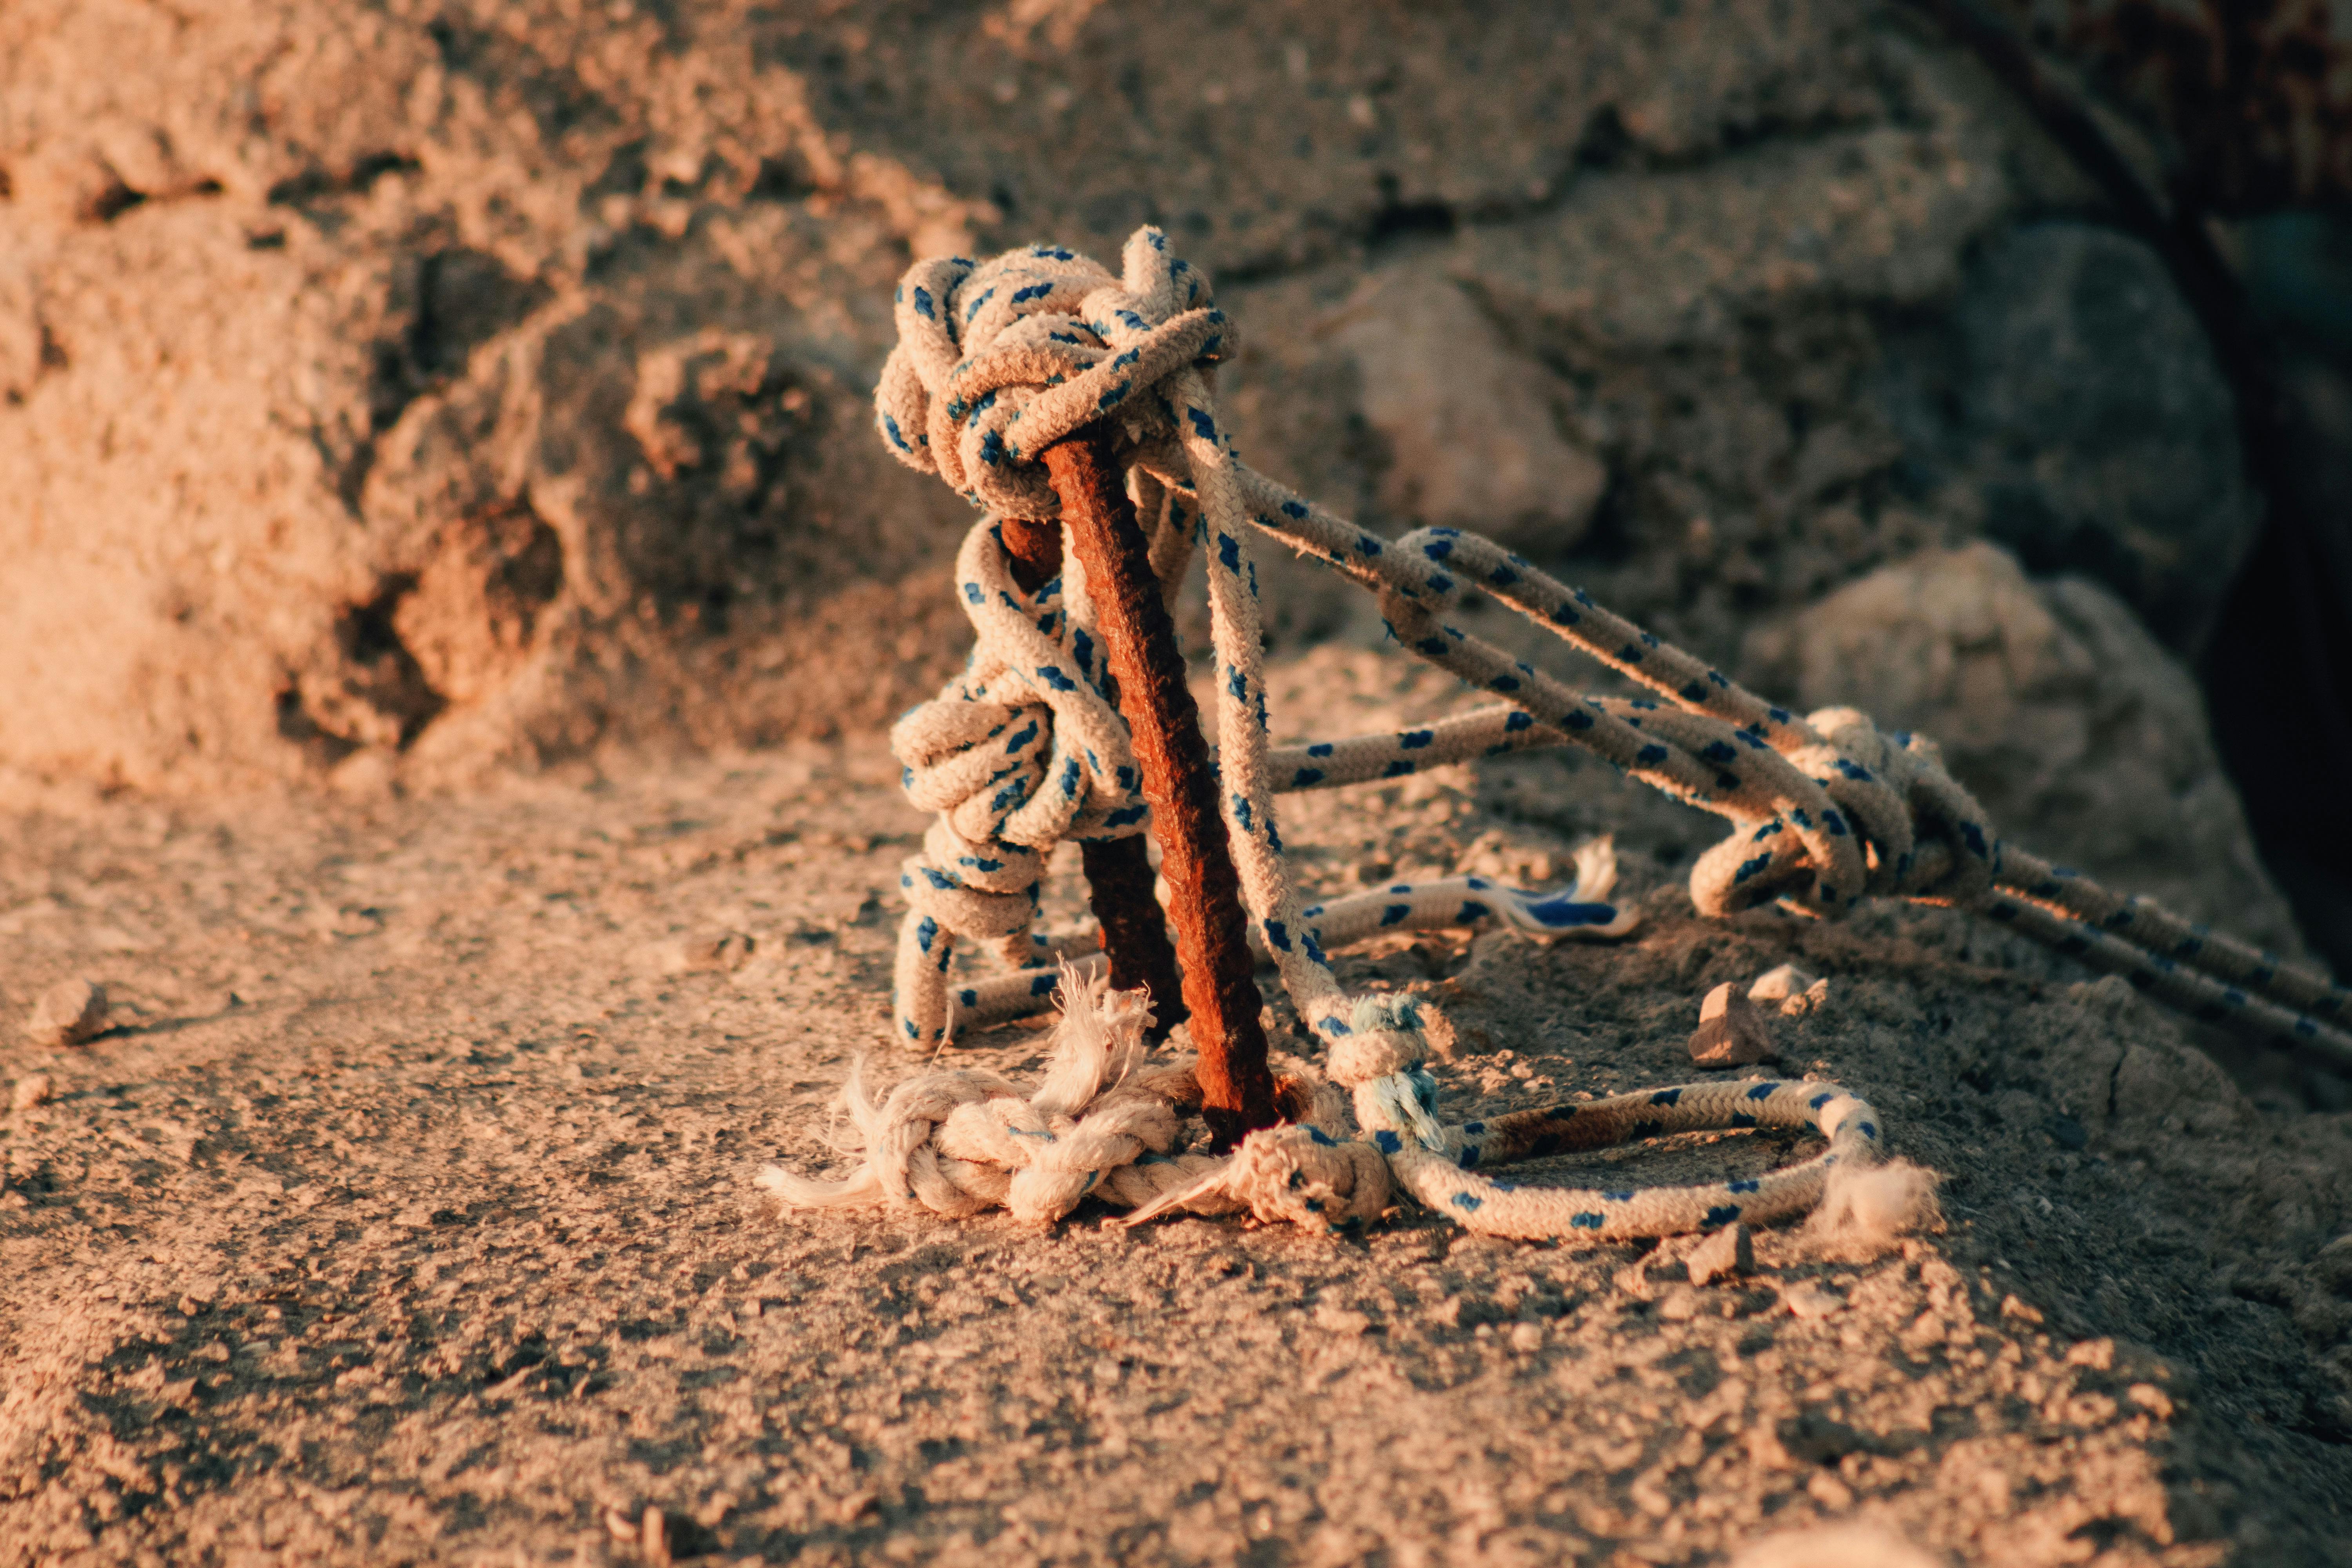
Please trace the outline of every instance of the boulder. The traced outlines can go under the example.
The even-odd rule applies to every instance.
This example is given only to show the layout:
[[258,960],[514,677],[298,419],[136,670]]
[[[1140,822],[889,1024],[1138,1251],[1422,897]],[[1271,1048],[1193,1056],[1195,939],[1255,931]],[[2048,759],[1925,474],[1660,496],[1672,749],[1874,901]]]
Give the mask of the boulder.
[[1994,237],[1973,264],[1954,309],[1934,330],[1896,338],[1888,358],[1889,406],[1906,440],[1906,486],[1952,489],[1946,505],[1981,515],[1983,531],[2036,572],[2079,574],[2104,584],[2133,606],[2167,647],[2193,655],[2214,623],[2231,583],[2259,532],[2263,510],[2243,472],[2233,398],[2205,331],[2173,285],[2163,260],[2142,241],[2084,221],[2054,220],[2025,224]]
[[2004,838],[2241,934],[2292,951],[2300,944],[2289,910],[2258,860],[2235,790],[2218,762],[2200,695],[2189,674],[2110,590],[2082,577],[2032,580],[2007,552],[1982,541],[1956,550],[1928,552],[1878,570],[1794,616],[1761,626],[1748,638],[1749,674],[1758,688],[1804,707],[1853,706],[1885,729],[1917,731],[1937,740],[1955,777],[1979,797]]

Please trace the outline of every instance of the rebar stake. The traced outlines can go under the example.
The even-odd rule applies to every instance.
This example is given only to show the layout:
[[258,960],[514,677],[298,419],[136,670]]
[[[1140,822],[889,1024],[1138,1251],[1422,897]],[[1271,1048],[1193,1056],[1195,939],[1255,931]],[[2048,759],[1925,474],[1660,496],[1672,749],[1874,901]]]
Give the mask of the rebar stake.
[[1169,910],[1203,1097],[1203,1116],[1221,1146],[1278,1121],[1237,875],[1219,808],[1216,779],[1170,616],[1150,564],[1147,542],[1115,465],[1094,433],[1081,432],[1046,448],[1042,455],[1094,603],[1120,711],[1128,723],[1171,897]]
[[[1084,839],[1080,847],[1091,908],[1097,921],[1114,988],[1149,990],[1155,1017],[1148,1037],[1156,1044],[1187,1016],[1176,957],[1154,889],[1155,877],[1143,835],[1112,839]],[[999,526],[1015,583],[1032,595],[1061,573],[1063,539],[1060,521],[1007,518]]]

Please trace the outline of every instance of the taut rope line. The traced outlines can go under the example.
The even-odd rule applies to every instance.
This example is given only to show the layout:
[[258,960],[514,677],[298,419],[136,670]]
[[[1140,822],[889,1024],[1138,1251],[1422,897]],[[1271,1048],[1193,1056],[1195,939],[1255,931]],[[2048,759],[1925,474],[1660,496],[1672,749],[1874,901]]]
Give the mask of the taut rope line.
[[[1502,1156],[1434,1121],[1420,1016],[1404,998],[1347,996],[1326,962],[1326,943],[1362,933],[1357,899],[1304,910],[1282,858],[1274,795],[1392,777],[1496,751],[1572,742],[1734,827],[1693,867],[1690,893],[1700,912],[1717,916],[1772,900],[1832,918],[1873,895],[1969,909],[2102,966],[2197,1016],[2352,1065],[2347,990],[2003,844],[1926,737],[1885,733],[1850,708],[1800,716],[1771,704],[1483,537],[1445,528],[1384,540],[1241,464],[1216,415],[1209,379],[1234,340],[1202,277],[1147,227],[1127,242],[1121,279],[1063,247],[1035,246],[989,260],[929,259],[909,269],[896,300],[899,338],[876,393],[879,430],[903,461],[942,478],[984,510],[957,558],[956,586],[979,639],[967,671],[893,730],[912,799],[940,817],[902,879],[910,900],[897,969],[898,1032],[919,1046],[944,1042],[954,1022],[1036,1010],[1055,989],[1057,947],[1032,932],[1045,853],[1057,841],[1139,832],[1145,817],[1083,574],[1066,551],[1063,577],[1025,594],[1011,574],[997,521],[1059,515],[1036,455],[1082,426],[1109,431],[1150,537],[1150,565],[1171,592],[1197,544],[1205,561],[1212,619],[1223,814],[1254,931],[1352,1100],[1356,1121],[1407,1190],[1470,1228],[1516,1236],[1649,1236],[1818,1197],[1829,1164],[1878,1146],[1876,1114],[1826,1085],[1699,1085],[1655,1092],[1713,1125],[1793,1125],[1800,1099],[1832,1145],[1819,1160],[1761,1178],[1773,1193],[1720,1204],[1633,1194],[1614,1211],[1583,1194],[1495,1184],[1476,1168]],[[1400,643],[1504,702],[1415,730],[1276,750],[1268,744],[1256,583],[1245,523],[1324,562],[1376,595]],[[1083,1130],[1155,1079],[1103,1070],[1104,1099],[1048,1106],[975,1074],[929,1074],[875,1107],[851,1094],[870,1149],[866,1173],[840,1190],[776,1174],[791,1201],[976,1202],[1034,1162],[989,1163],[971,1125],[1017,1101]],[[1360,1160],[1340,1130],[1307,1119],[1250,1137],[1232,1162],[1126,1201],[1311,1213],[1258,1190],[1277,1165],[1354,1214]],[[1565,900],[1498,888],[1395,890],[1389,930],[1505,921],[1551,935],[1617,934],[1630,923],[1587,879]],[[1590,697],[1444,619],[1475,587],[1649,689],[1659,700]],[[996,940],[1014,972],[950,990],[950,958],[959,939]],[[961,1199],[934,1201],[899,1151],[930,1147]],[[1071,971],[1066,1020],[1107,1008],[1087,972]],[[1145,1138],[1097,1174],[1159,1151]],[[1760,1110],[1717,1106],[1734,1089]]]

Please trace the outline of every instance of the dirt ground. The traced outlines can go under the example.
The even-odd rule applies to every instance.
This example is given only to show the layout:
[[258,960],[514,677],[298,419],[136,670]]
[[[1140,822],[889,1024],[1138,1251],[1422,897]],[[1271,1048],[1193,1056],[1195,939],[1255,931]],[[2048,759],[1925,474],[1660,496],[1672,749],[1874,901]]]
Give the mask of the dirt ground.
[[[1766,914],[1697,921],[1676,879],[1712,827],[1592,766],[1542,753],[1293,803],[1285,829],[1318,889],[1457,867],[1559,880],[1580,837],[1613,829],[1645,923],[1624,944],[1541,947],[1506,933],[1391,939],[1343,959],[1349,982],[1417,988],[1453,1021],[1439,1073],[1448,1118],[1696,1077],[1682,1048],[1705,989],[1791,960],[1831,979],[1830,1005],[1779,1029],[1785,1072],[1839,1078],[1883,1109],[1897,1151],[1942,1173],[1948,1229],[1859,1264],[1806,1258],[1790,1235],[1760,1236],[1756,1274],[1694,1289],[1671,1242],[1652,1251],[1479,1241],[1414,1210],[1353,1241],[1192,1218],[1123,1233],[1087,1205],[1051,1234],[902,1213],[778,1215],[752,1184],[763,1162],[827,1167],[837,1084],[861,1050],[890,1078],[918,1064],[883,1045],[898,865],[922,826],[876,742],[516,783],[460,799],[50,803],[0,829],[0,1002],[17,1018],[58,978],[102,981],[113,1027],[79,1050],[0,1044],[0,1076],[49,1075],[53,1097],[1,1121],[0,1563],[631,1563],[694,1557],[793,1563],[1717,1563],[1779,1536],[1856,1521],[1883,1531],[1853,1560],[1897,1563],[1898,1537],[1939,1563],[2315,1564],[2352,1561],[2352,1119],[2242,1089],[2132,993],[1941,912],[1877,909],[1834,928]],[[1316,668],[1327,725],[1428,708],[1437,689],[1334,652]],[[1617,1154],[1628,1182],[1757,1166],[1802,1152],[1732,1136]],[[1018,1075],[1045,1037],[1017,1026],[979,1035],[960,1055]],[[1842,1562],[1818,1539],[1773,1562]]]

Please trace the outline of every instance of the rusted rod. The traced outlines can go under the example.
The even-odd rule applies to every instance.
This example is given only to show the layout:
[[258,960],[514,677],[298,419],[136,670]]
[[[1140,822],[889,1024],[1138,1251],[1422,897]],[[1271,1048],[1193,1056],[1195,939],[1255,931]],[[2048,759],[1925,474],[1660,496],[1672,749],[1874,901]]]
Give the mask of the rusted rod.
[[[1119,989],[1147,988],[1153,1001],[1154,1022],[1150,1035],[1156,1043],[1187,1017],[1176,958],[1154,890],[1155,877],[1143,835],[1081,842],[1082,864],[1110,969],[1111,984]],[[1061,573],[1062,531],[1058,521],[1005,519],[999,524],[1013,578],[1023,591],[1033,595]]]
[[1042,454],[1095,605],[1109,668],[1129,730],[1171,896],[1170,907],[1207,1123],[1221,1145],[1277,1121],[1265,1034],[1236,874],[1219,807],[1218,786],[1171,618],[1150,565],[1146,538],[1100,437],[1085,431],[1049,447]]

